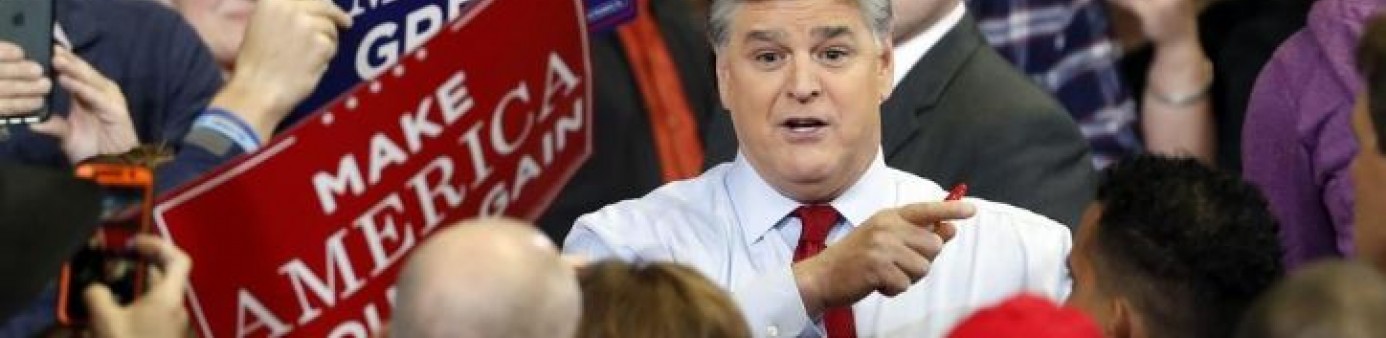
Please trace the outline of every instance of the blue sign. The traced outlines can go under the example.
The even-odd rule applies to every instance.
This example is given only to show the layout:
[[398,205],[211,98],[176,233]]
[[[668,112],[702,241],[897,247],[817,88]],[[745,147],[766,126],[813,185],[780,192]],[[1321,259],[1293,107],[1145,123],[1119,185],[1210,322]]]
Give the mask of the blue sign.
[[[586,18],[589,28],[589,33],[599,33],[608,31],[634,18],[636,11],[636,7],[635,0],[586,0]],[[655,0],[658,1],[670,1],[668,0]]]
[[[340,34],[338,50],[317,88],[280,124],[279,129],[283,130],[295,124],[346,91],[367,79],[372,79],[394,65],[396,61],[443,29],[445,25],[468,11],[471,0],[333,0],[353,17],[353,26]],[[633,18],[636,12],[635,0],[585,0],[589,34],[608,31]]]

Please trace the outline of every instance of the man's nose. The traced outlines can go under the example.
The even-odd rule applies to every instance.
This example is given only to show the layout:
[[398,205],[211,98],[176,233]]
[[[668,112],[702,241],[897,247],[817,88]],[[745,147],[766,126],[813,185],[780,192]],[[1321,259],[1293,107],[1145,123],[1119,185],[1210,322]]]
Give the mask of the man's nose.
[[807,104],[822,95],[822,91],[821,84],[812,66],[811,61],[804,58],[796,58],[797,60],[792,65],[790,85],[786,94],[789,98],[797,101],[802,104]]

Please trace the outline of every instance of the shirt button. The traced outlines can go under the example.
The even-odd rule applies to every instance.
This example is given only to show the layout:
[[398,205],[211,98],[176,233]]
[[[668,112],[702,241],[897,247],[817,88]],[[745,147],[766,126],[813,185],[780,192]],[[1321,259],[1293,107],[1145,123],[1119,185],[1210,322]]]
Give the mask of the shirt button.
[[778,327],[774,326],[770,326],[768,327],[767,328],[767,335],[771,337],[777,337],[779,336],[779,332]]
[[1054,47],[1056,51],[1063,51],[1066,46],[1066,37],[1062,35],[1059,35],[1054,41]]

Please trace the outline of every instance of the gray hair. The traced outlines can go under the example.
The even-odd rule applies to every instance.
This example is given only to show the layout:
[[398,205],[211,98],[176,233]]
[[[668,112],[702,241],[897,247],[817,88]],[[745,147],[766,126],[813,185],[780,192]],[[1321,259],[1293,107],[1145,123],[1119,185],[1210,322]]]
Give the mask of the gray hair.
[[[732,16],[741,3],[756,0],[712,0],[709,12],[708,32],[711,42],[716,50],[720,50],[727,43],[729,26]],[[856,1],[857,6],[861,13],[865,22],[869,25],[873,35],[877,40],[889,39],[892,17],[891,0],[840,0],[844,1]]]

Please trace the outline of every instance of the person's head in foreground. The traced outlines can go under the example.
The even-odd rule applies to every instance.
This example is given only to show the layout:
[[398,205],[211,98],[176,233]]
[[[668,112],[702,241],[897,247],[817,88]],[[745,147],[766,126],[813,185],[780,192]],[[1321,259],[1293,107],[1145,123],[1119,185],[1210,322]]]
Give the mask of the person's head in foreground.
[[1357,257],[1373,263],[1380,271],[1386,271],[1386,207],[1386,172],[1386,118],[1386,16],[1379,16],[1372,19],[1365,28],[1357,55],[1358,68],[1366,82],[1365,92],[1360,95],[1351,120],[1359,148],[1351,166],[1355,204],[1353,238]]
[[1259,192],[1238,178],[1203,166],[1195,160],[1142,155],[1126,159],[1106,169],[1094,203],[1085,211],[1069,261],[1074,280],[1073,292],[1068,302],[1092,316],[1108,337],[1228,337],[1249,304],[1282,274],[1281,251],[1277,238],[1278,227]]
[[581,299],[573,267],[561,260],[556,248],[547,237],[533,226],[509,219],[482,219],[464,222],[441,230],[412,253],[398,279],[395,310],[387,333],[393,337],[572,337],[577,328],[581,309]]
[[711,6],[709,29],[716,56],[716,67],[721,101],[730,111],[741,152],[760,175],[783,195],[803,203],[831,201],[860,178],[876,156],[881,143],[880,106],[890,91],[892,59],[890,37],[890,3],[886,0],[859,0],[747,1],[717,0]]
[[952,338],[985,338],[1008,337],[1048,338],[1101,338],[1101,332],[1093,321],[1081,311],[1062,307],[1050,300],[1042,297],[1028,294],[1022,294],[1013,297],[997,305],[979,310],[971,315],[956,326],[947,337]]
[[642,337],[735,338],[752,336],[742,314],[727,293],[691,267],[669,262],[629,263],[617,260],[606,260],[588,266],[578,275],[583,295],[583,316],[578,337],[595,338]]
[[1386,334],[1386,278],[1370,266],[1364,263],[1344,261],[1324,261],[1301,268],[1269,291],[1248,312],[1237,334],[1239,338],[1302,338],[1321,337],[1354,338],[1380,337]]

